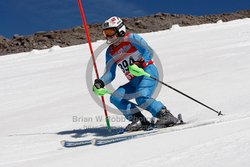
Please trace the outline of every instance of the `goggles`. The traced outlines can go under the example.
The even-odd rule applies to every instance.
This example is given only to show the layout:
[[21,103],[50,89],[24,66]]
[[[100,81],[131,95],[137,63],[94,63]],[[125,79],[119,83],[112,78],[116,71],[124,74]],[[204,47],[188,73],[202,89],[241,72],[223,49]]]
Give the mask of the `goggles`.
[[116,32],[115,29],[111,28],[107,29],[105,29],[104,28],[103,33],[106,38],[112,38],[115,34],[116,36]]

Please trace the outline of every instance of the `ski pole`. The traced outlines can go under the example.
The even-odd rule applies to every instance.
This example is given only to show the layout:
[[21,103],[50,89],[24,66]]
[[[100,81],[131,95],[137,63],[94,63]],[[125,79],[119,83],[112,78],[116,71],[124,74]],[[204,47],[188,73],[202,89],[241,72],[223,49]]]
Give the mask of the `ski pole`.
[[153,77],[142,69],[143,68],[139,68],[136,64],[129,66],[129,71],[135,76],[146,76],[151,78],[166,86],[171,89],[181,94],[190,99],[211,110],[217,113],[219,115],[217,116],[223,115],[221,111],[218,111],[201,102],[186,94],[167,84],[154,77]]
[[[95,61],[93,49],[92,48],[91,41],[88,29],[87,23],[84,12],[82,5],[81,0],[78,0],[78,4],[80,11],[82,19],[82,20],[86,34],[87,39],[89,46],[94,67],[97,80],[98,78],[99,80],[99,76],[97,66]],[[108,130],[108,131],[112,131],[111,130],[110,124],[107,111],[104,97],[102,95],[101,98],[103,106],[105,117],[106,123]]]

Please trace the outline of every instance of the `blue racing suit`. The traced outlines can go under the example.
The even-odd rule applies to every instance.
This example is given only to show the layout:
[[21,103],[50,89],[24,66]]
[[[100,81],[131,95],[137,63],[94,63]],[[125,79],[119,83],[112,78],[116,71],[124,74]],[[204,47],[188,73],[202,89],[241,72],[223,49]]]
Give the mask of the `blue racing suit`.
[[116,67],[119,66],[122,70],[125,75],[130,81],[126,84],[119,87],[110,97],[110,102],[116,106],[124,115],[130,122],[132,118],[132,114],[139,111],[134,104],[127,100],[135,99],[137,104],[146,110],[148,110],[154,117],[165,106],[159,101],[157,101],[151,97],[155,90],[157,85],[157,81],[145,76],[136,77],[131,74],[128,69],[128,65],[131,65],[136,62],[141,62],[143,69],[153,77],[158,78],[158,72],[156,67],[153,63],[152,57],[153,55],[153,51],[148,45],[143,38],[136,34],[131,33],[127,33],[123,38],[122,42],[118,46],[110,45],[106,52],[106,70],[103,76],[100,78],[104,83],[106,85],[113,81],[115,77],[116,71]]

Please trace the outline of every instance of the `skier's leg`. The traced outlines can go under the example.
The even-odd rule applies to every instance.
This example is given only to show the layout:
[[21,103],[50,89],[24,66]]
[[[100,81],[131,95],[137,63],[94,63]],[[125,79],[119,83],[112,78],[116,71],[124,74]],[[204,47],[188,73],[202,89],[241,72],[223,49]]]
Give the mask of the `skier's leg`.
[[119,87],[110,97],[110,102],[116,106],[123,114],[128,120],[132,121],[132,117],[133,113],[140,112],[132,102],[131,104],[128,100],[131,98],[127,96],[134,91],[135,91],[135,88],[128,83],[124,85]]
[[[136,106],[136,105],[128,101],[129,99],[134,98],[133,95],[135,88],[128,83],[129,84],[124,85],[120,87],[112,94],[110,98],[110,102],[113,104],[122,112],[126,119],[127,119],[132,122],[125,128],[127,132],[128,131],[132,131],[143,130],[147,129],[150,125],[150,123],[146,118],[140,111]],[[129,98],[130,94],[132,94],[131,97],[130,96]]]
[[[173,116],[161,102],[156,100],[151,97],[155,90],[157,85],[157,81],[147,77],[143,77],[137,88],[137,92],[139,96],[136,99],[137,104],[141,106],[143,108],[151,112],[152,115],[160,119],[159,120],[158,123],[157,121],[159,127],[165,127],[177,123],[178,119]],[[149,73],[153,76],[157,78],[158,78],[158,74],[157,70],[154,65],[150,65],[145,69],[144,70]]]
[[136,100],[137,104],[141,107],[149,111],[152,115],[156,117],[158,113],[162,108],[166,108],[162,102],[158,101],[151,97],[155,90],[157,82],[153,80],[153,79],[144,77],[141,82],[138,86],[137,91],[138,95],[135,100]]
[[[136,100],[137,104],[141,106],[143,108],[151,112],[152,115],[156,117],[158,112],[163,108],[165,107],[164,104],[159,101],[156,100],[151,97],[153,94],[156,88],[158,83],[154,80],[151,78],[147,77],[143,77],[141,81],[137,86],[136,90],[137,94]],[[154,77],[157,78],[158,78],[158,72],[155,66],[153,65],[148,65],[144,70]]]

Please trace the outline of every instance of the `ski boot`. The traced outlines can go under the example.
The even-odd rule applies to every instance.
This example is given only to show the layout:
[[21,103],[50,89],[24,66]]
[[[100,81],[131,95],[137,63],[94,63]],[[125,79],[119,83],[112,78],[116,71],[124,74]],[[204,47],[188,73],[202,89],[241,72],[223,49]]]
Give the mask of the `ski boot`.
[[129,132],[143,130],[148,130],[151,126],[151,124],[141,112],[138,112],[132,115],[132,123],[128,124],[125,129],[125,131]]
[[155,124],[157,128],[164,128],[168,127],[173,126],[179,122],[179,119],[178,119],[171,114],[169,110],[168,111],[165,107],[163,108],[162,108],[160,112],[157,115],[158,120],[157,120]]

